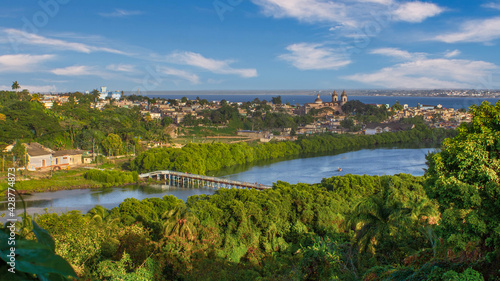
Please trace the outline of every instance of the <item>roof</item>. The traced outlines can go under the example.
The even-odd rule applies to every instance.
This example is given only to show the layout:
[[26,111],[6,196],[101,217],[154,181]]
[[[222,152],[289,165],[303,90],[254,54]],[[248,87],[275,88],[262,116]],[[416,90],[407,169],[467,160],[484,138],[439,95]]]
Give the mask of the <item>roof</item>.
[[27,154],[33,157],[34,156],[52,155],[52,151],[49,149],[40,144],[35,142],[31,142],[31,143],[24,144],[27,150]]
[[322,103],[322,101],[319,94],[317,94],[317,98],[315,99],[315,103]]
[[80,150],[60,150],[62,151],[57,151],[52,154],[54,157],[65,156],[76,155],[80,155],[84,153],[86,151]]

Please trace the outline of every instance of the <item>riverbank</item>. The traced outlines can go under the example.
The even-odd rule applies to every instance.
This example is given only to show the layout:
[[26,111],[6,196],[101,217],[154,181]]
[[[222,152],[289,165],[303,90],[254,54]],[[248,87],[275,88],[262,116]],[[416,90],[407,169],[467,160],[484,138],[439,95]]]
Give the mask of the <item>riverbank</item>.
[[[442,129],[431,129],[425,128],[421,130],[414,130],[391,133],[386,133],[369,136],[361,135],[337,135],[327,134],[304,137],[294,142],[288,142],[266,143],[255,146],[250,146],[245,143],[229,144],[231,145],[221,143],[200,145],[189,144],[181,149],[152,149],[139,155],[134,159],[123,160],[119,163],[101,165],[100,168],[106,168],[106,172],[102,175],[91,178],[85,178],[84,174],[90,169],[67,170],[50,172],[45,176],[34,179],[24,180],[19,176],[15,186],[17,190],[24,193],[121,186],[126,184],[139,182],[136,176],[133,180],[121,180],[130,177],[130,171],[122,172],[124,167],[139,173],[157,170],[174,170],[196,174],[216,174],[221,175],[220,171],[227,174],[234,169],[248,169],[265,161],[279,162],[294,159],[306,158],[315,155],[332,155],[366,148],[370,149],[383,147],[412,144],[416,146],[428,143],[427,147],[438,147],[444,138],[451,136],[456,132]],[[0,193],[8,189],[7,180],[1,182]]]
[[[146,184],[146,182],[144,181],[137,180],[125,182],[121,181],[111,182],[103,182],[102,180],[88,179],[83,175],[91,170],[81,168],[81,169],[58,171],[43,173],[38,172],[36,176],[29,176],[19,174],[15,175],[17,179],[15,185],[17,191],[22,194],[67,190],[84,189],[96,189],[129,185]],[[0,187],[0,193],[4,193],[8,189],[7,180],[2,180]],[[116,170],[112,173],[125,173]]]

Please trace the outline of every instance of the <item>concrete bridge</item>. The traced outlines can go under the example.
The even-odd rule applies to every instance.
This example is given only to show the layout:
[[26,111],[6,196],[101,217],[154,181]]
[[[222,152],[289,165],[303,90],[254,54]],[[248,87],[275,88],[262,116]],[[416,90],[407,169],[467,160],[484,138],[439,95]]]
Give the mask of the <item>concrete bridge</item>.
[[179,172],[166,170],[161,171],[157,171],[141,174],[138,176],[141,178],[151,178],[160,181],[164,180],[167,184],[171,186],[188,187],[206,187],[218,189],[223,188],[242,188],[263,190],[273,188],[270,186],[254,183],[243,182],[230,180],[214,177]]

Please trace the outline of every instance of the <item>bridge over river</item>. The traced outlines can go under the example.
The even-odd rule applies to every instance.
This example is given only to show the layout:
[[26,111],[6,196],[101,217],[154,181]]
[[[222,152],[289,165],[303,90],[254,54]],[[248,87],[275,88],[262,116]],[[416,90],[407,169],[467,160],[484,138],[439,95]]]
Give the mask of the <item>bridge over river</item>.
[[188,187],[206,187],[218,189],[223,188],[242,188],[263,190],[272,188],[272,186],[262,185],[263,184],[245,182],[230,180],[214,177],[179,172],[166,170],[157,171],[141,174],[138,176],[141,178],[151,178],[160,181],[164,180],[167,184],[171,186]]

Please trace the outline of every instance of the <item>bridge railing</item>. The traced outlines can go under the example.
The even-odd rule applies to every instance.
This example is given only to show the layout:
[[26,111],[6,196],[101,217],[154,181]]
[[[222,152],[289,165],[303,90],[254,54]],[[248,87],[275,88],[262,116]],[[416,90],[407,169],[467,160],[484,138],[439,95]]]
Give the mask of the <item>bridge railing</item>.
[[246,187],[258,189],[270,189],[273,187],[269,186],[255,183],[251,183],[231,180],[214,177],[180,172],[165,170],[161,170],[163,171],[158,171],[141,174],[138,176],[141,178],[148,178],[161,175],[167,175],[192,179],[212,182],[230,185]]

